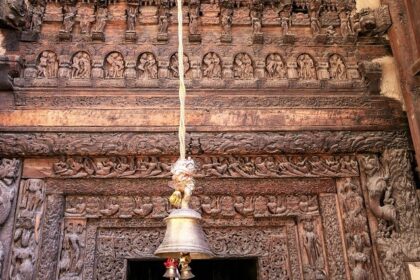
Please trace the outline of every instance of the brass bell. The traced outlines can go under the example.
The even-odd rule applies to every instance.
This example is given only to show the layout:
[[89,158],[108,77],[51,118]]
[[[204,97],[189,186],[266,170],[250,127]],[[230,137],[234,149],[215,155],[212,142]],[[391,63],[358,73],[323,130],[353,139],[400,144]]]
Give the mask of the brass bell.
[[[182,209],[174,209],[171,213],[165,220],[167,226],[165,235],[162,242],[154,254],[159,257],[179,259],[183,253],[189,253],[192,259],[206,259],[214,256],[208,245],[202,228],[200,224],[202,218],[198,212],[188,208]],[[190,278],[181,278],[185,280]]]
[[187,265],[181,269],[181,271],[179,279],[191,279],[195,277],[195,276],[191,271],[191,267]]
[[171,259],[168,259],[165,263],[166,271],[163,277],[171,279],[180,278],[180,274],[177,267],[178,265],[178,264],[175,260]]

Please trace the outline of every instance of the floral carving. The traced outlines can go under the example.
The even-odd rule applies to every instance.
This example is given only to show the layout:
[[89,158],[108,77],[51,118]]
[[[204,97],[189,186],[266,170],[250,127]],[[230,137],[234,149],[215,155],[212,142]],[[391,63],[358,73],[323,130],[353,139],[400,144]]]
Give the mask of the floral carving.
[[221,58],[215,53],[213,52],[209,52],[204,56],[203,61],[203,75],[205,78],[214,79],[220,79],[222,76]]
[[243,80],[244,79],[253,79],[254,77],[254,70],[253,63],[251,58],[248,54],[244,53],[240,53],[235,56],[233,66],[234,74],[234,78]]
[[267,56],[266,61],[266,70],[269,78],[274,79],[282,79],[286,78],[286,72],[285,65],[281,56],[277,53],[272,53]]
[[147,52],[140,55],[137,68],[139,71],[139,77],[143,79],[157,79],[158,77],[158,73],[157,62],[155,57],[153,53]]
[[57,56],[54,52],[50,51],[43,51],[40,55],[38,60],[37,69],[37,77],[40,78],[55,78],[57,77],[58,69],[58,61]]
[[124,75],[125,63],[124,59],[121,53],[117,52],[111,52],[107,57],[105,63],[106,61],[105,68],[105,78],[111,79],[122,78],[123,78]]
[[85,52],[78,52],[73,56],[72,63],[72,68],[71,77],[77,79],[86,79],[90,78],[91,74],[91,62],[89,54]]
[[330,75],[331,79],[336,80],[346,80],[347,78],[347,72],[345,64],[341,56],[337,55],[338,54],[334,54],[330,56],[329,61],[329,67]]
[[302,54],[297,58],[298,72],[299,78],[302,80],[315,80],[317,79],[315,65],[314,61],[310,55],[306,54]]

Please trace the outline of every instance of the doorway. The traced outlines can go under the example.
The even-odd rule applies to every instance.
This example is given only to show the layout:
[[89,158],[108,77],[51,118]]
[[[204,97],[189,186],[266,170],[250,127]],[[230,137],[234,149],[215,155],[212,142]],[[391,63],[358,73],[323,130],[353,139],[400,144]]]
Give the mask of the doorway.
[[[257,280],[257,265],[258,261],[257,258],[225,258],[221,259],[201,260],[193,260],[190,265],[195,276],[194,280]],[[128,265],[127,280],[149,280],[166,279],[161,276],[165,273],[164,260],[160,259],[161,260],[129,260]]]

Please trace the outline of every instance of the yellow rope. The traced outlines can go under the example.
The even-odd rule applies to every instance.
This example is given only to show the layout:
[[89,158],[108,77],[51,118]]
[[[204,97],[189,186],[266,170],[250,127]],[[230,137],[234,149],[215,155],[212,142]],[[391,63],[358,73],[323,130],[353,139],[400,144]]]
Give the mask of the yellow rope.
[[180,114],[179,127],[178,133],[180,144],[180,158],[181,160],[185,159],[186,154],[185,137],[186,132],[185,121],[185,104],[186,90],[184,80],[184,63],[183,59],[184,55],[183,44],[183,34],[182,1],[184,0],[177,0],[178,32],[178,63],[179,85]]

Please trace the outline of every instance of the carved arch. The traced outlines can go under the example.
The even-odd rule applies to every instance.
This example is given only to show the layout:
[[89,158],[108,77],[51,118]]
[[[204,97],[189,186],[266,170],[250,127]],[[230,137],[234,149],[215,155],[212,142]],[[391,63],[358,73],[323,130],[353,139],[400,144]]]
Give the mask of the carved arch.
[[243,80],[244,79],[253,79],[254,77],[254,64],[252,59],[250,55],[244,52],[240,53],[239,53],[234,57],[233,66],[234,74],[234,78]]
[[125,62],[123,55],[119,52],[115,51],[110,53],[106,56],[104,63],[105,74],[105,78],[109,79],[113,79],[124,78]]
[[203,77],[211,79],[218,79],[222,78],[222,62],[220,57],[217,53],[213,52],[208,52],[203,58],[202,65]]

